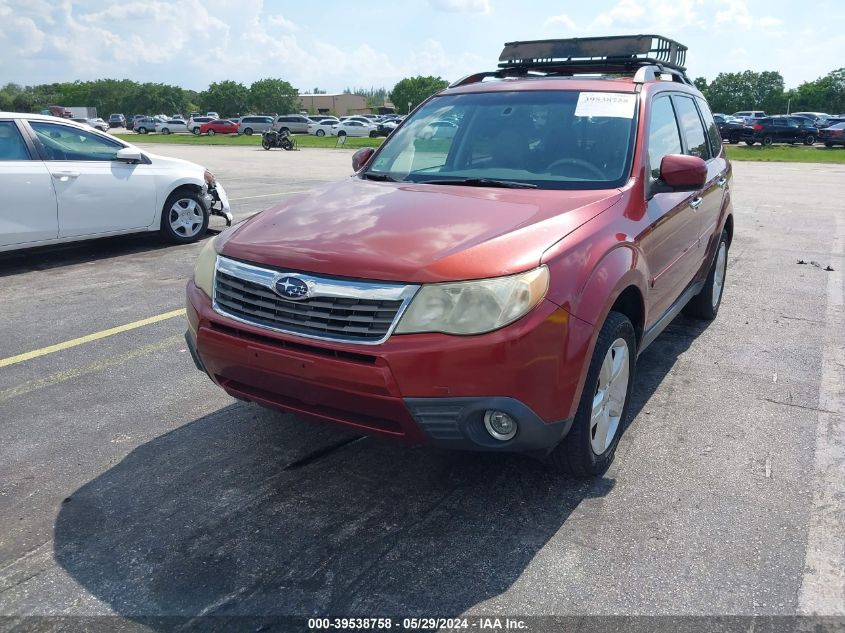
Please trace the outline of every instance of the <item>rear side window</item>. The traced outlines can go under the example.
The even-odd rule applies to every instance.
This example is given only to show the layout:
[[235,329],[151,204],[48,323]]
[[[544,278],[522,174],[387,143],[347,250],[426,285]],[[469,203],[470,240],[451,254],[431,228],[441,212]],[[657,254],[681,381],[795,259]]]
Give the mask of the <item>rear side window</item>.
[[704,128],[692,98],[690,97],[675,95],[673,99],[677,111],[678,121],[683,132],[687,147],[686,153],[707,160],[711,158],[710,150]]
[[6,121],[8,122],[0,122],[0,161],[7,161],[30,160],[29,154],[23,139],[18,130],[14,122]]
[[682,148],[678,128],[672,103],[668,96],[657,97],[652,103],[651,116],[649,125],[648,142],[648,149],[649,165],[651,176],[656,179],[660,177],[660,164],[663,157],[670,154],[682,154]]
[[717,156],[720,154],[722,145],[721,135],[713,115],[708,105],[705,100],[698,98],[696,100],[698,104],[700,112],[704,121],[710,141],[712,153],[713,156]]

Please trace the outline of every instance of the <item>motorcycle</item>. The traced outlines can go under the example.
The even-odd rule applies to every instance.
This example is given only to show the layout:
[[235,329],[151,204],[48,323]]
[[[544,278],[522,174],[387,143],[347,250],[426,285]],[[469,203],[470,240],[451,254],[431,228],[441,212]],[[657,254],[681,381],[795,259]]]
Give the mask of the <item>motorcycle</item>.
[[287,130],[280,132],[271,129],[266,131],[262,134],[262,146],[265,150],[269,150],[272,148],[280,148],[289,151],[295,149],[295,143],[290,137],[289,133]]

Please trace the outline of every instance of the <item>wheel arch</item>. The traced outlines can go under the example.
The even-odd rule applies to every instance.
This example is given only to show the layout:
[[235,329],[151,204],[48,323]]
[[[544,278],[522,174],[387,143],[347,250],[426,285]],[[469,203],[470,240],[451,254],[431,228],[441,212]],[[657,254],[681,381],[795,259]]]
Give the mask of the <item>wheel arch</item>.
[[185,191],[189,191],[198,195],[202,198],[204,190],[204,184],[200,184],[196,179],[190,178],[182,178],[170,184],[158,201],[156,213],[152,223],[149,228],[151,230],[160,230],[165,205],[172,195],[178,192]]

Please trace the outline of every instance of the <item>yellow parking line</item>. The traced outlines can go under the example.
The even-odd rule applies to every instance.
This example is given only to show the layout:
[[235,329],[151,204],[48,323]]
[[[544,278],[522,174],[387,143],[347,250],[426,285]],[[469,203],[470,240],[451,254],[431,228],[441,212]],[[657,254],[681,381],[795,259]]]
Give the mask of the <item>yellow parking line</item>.
[[51,386],[76,378],[98,372],[121,365],[135,358],[173,346],[184,341],[182,336],[177,335],[96,362],[86,366],[58,372],[43,378],[32,380],[11,388],[0,391],[0,404],[13,398],[26,395],[40,389]]
[[7,358],[0,359],[0,368],[26,361],[45,355],[64,350],[148,325],[176,317],[185,315],[186,310],[182,308],[151,317],[84,336]]

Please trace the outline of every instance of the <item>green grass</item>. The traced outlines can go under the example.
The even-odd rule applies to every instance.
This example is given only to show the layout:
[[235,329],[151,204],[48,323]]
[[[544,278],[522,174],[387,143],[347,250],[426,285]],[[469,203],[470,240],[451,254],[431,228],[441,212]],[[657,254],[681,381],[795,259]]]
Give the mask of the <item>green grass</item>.
[[725,145],[729,160],[743,161],[790,162],[813,163],[822,163],[845,164],[845,150],[841,145],[830,148],[818,145],[814,146],[801,146],[775,145],[764,147],[759,145],[751,146],[740,145],[734,146]]
[[[130,143],[150,143],[200,145],[249,146],[261,146],[261,135],[244,136],[231,135],[197,136],[190,134],[148,134],[144,135],[136,134],[114,134],[119,138]],[[336,148],[338,138],[329,136],[321,137],[298,134],[292,136],[299,148]],[[345,145],[340,147],[354,149],[365,147],[379,147],[384,140],[382,136],[377,138],[347,138]]]

